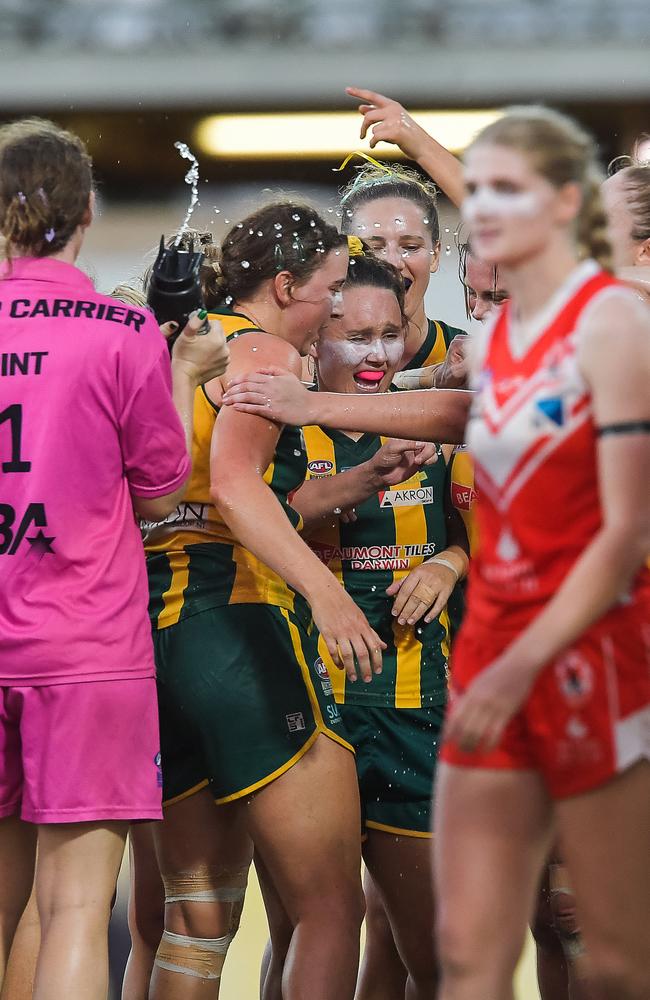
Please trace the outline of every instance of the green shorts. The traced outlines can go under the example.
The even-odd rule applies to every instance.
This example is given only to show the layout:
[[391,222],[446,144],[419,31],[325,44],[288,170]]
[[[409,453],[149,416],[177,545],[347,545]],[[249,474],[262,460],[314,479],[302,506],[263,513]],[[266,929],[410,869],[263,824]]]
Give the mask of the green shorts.
[[348,736],[355,750],[364,827],[406,836],[429,837],[432,793],[445,709],[443,705],[416,709],[401,709],[343,704],[339,705]]
[[332,696],[330,680],[318,654],[318,633],[314,628],[310,634],[291,611],[263,604],[235,604],[207,610],[153,633],[158,685],[163,783],[163,802],[168,805],[208,785],[217,803],[226,803],[254,792],[283,774],[307,752],[321,732],[350,749],[339,709]]

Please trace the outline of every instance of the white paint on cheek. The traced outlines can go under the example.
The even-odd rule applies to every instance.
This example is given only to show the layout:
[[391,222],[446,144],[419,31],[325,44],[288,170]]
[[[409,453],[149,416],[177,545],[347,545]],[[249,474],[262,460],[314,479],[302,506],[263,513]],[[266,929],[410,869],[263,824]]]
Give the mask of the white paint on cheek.
[[401,361],[404,350],[404,339],[400,337],[400,338],[386,342],[384,344],[385,353],[389,369],[397,369]]
[[329,354],[332,360],[335,365],[347,368],[354,369],[364,361],[372,350],[366,342],[360,342],[358,343],[346,340],[338,340],[334,341],[329,341],[325,344],[321,344],[319,348],[319,354],[322,361],[325,361],[325,355]]
[[470,225],[474,224],[480,219],[491,217],[505,220],[520,218],[532,218],[543,210],[542,200],[538,194],[530,191],[513,193],[509,192],[498,191],[489,186],[481,186],[464,200],[461,207],[462,220]]

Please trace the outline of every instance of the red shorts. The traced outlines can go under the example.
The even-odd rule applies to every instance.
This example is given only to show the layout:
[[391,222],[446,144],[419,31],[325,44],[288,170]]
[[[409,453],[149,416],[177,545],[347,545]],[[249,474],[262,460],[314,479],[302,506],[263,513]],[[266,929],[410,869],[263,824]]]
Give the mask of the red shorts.
[[[599,786],[641,759],[650,759],[650,619],[646,600],[616,607],[584,633],[578,640],[542,670],[526,703],[508,725],[497,748],[489,752],[466,753],[447,741],[441,750],[441,759],[451,765],[495,769],[534,769],[541,773],[552,798],[558,799],[578,794]],[[453,648],[450,698],[460,695],[477,675],[504,651],[516,636],[483,632],[473,629],[470,619],[463,627]]]
[[0,818],[13,815],[37,824],[162,819],[159,738],[155,678],[151,678],[106,680],[26,687],[0,687]]

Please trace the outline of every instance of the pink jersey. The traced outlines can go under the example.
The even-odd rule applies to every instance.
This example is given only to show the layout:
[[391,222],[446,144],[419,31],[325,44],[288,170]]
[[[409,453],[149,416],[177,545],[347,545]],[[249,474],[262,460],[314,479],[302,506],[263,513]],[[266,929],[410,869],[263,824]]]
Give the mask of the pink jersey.
[[142,545],[130,495],[153,498],[175,491],[190,471],[183,430],[172,402],[170,364],[166,345],[152,315],[97,293],[88,278],[74,266],[52,259],[22,259],[3,266],[0,275],[0,686],[32,685],[152,676],[152,646],[147,614],[148,591]]
[[[520,358],[513,352],[509,336],[510,304],[506,304],[489,336],[466,437],[476,466],[479,550],[471,568],[467,627],[517,631],[524,628],[554,594],[602,523],[594,426],[590,391],[581,374],[577,360],[578,334],[583,313],[619,283],[588,260],[575,271],[557,297],[554,312],[540,336]],[[640,572],[636,587],[641,587],[649,575],[647,570]]]

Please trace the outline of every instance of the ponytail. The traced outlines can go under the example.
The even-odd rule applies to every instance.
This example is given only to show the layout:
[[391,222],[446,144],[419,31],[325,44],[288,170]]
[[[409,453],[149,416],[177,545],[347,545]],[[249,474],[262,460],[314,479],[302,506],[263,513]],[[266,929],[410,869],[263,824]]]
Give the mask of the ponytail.
[[601,185],[600,177],[593,172],[586,179],[584,185],[583,204],[577,220],[577,238],[579,246],[586,257],[593,258],[603,269],[611,272],[613,268],[613,257],[612,248],[609,240],[607,220],[603,205],[600,191]]

